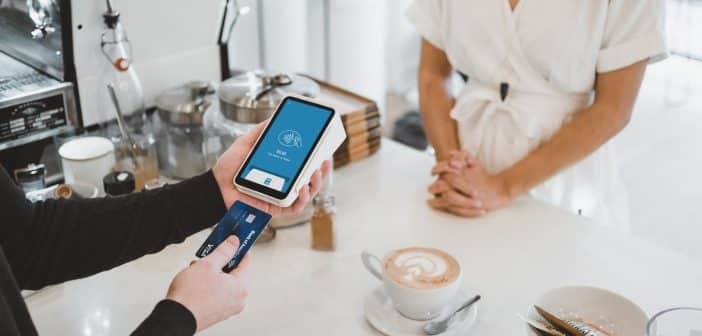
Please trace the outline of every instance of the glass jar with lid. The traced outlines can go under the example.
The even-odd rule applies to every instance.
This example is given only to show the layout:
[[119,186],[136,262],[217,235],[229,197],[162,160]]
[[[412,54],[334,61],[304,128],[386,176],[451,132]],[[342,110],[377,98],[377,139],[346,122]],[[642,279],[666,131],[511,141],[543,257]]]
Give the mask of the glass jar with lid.
[[218,89],[219,109],[212,109],[205,114],[204,125],[206,136],[205,155],[208,166],[213,166],[217,159],[237,138],[251,130],[255,125],[269,118],[283,98],[290,95],[299,95],[314,98],[320,94],[320,86],[314,81],[304,76],[269,72],[258,70],[240,74],[223,82]]
[[184,85],[167,90],[157,98],[157,113],[154,119],[157,140],[157,151],[162,173],[170,178],[183,179],[192,177],[205,171],[207,167],[203,151],[204,138],[203,129],[203,117],[205,113],[213,104],[214,87],[208,81],[193,81]]

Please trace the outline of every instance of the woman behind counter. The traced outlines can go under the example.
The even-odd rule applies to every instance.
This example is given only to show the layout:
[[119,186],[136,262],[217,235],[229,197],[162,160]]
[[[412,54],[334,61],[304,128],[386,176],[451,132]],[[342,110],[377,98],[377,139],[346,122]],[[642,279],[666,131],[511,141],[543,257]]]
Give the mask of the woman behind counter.
[[[419,75],[420,106],[429,139],[436,151],[438,163],[432,172],[440,177],[428,189],[435,196],[428,201],[432,207],[462,216],[479,216],[503,206],[522,194],[529,192],[536,197],[579,214],[588,216],[609,227],[626,230],[628,225],[626,194],[617,175],[610,146],[603,146],[627,125],[648,63],[664,59],[666,51],[662,26],[663,6],[659,0],[602,0],[580,1],[542,0],[415,0],[408,11],[408,16],[423,37]],[[467,84],[454,100],[447,84],[454,70],[468,76]]]

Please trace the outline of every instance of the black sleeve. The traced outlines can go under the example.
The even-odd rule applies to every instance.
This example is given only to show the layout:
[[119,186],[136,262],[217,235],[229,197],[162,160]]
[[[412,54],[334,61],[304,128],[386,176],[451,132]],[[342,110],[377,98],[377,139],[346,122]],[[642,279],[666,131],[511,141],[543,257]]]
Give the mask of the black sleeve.
[[44,202],[32,203],[26,200],[23,193],[13,182],[4,169],[0,169],[0,222],[0,241],[20,288],[27,289],[37,289],[47,285],[88,276],[120,265],[149,253],[154,253],[173,243],[181,242],[190,235],[216,223],[227,210],[213,175],[209,172],[185,181],[152,191],[147,191],[116,198],[73,200],[52,200]]
[[153,311],[138,327],[132,334],[132,336],[153,335],[186,336],[192,336],[196,331],[196,321],[192,313],[184,306],[177,302],[169,300],[162,300],[156,306]]

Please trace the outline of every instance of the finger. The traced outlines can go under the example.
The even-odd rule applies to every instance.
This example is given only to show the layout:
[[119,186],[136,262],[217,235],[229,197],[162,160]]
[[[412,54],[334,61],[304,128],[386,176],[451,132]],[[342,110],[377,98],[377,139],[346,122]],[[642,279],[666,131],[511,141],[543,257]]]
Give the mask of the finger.
[[236,268],[231,272],[229,274],[234,276],[238,278],[247,278],[249,273],[250,255],[251,254],[247,253]]
[[459,170],[464,168],[468,166],[467,165],[466,161],[461,159],[451,158],[448,162],[450,167],[455,168],[453,169]]
[[447,209],[449,205],[446,201],[446,200],[439,196],[428,200],[427,203],[433,208],[441,210],[446,209]]
[[257,199],[247,195],[243,194],[239,200],[255,208],[270,214],[274,215],[278,207],[272,204],[262,200]]
[[445,174],[430,186],[430,193],[437,194],[449,190],[456,190],[468,197],[473,197],[475,193],[474,194],[474,189],[470,183],[466,178],[460,175],[456,174]]
[[448,209],[450,209],[450,205],[446,202],[446,200],[439,197],[428,200],[427,202],[429,206],[436,210],[444,212],[453,213]]
[[458,207],[449,206],[447,209],[449,212],[455,215],[463,217],[478,217],[482,216],[486,214],[486,211],[483,209],[473,209]]
[[209,255],[202,259],[205,262],[218,269],[222,268],[229,262],[230,262],[239,246],[239,239],[235,236],[230,236],[224,241],[213,251]]
[[463,165],[468,166],[472,166],[477,164],[478,162],[476,158],[469,152],[466,150],[462,150],[458,151],[452,152],[451,159],[452,160],[460,161]]
[[478,165],[480,163],[479,162],[476,157],[469,152],[467,151],[463,151],[463,158],[467,165],[472,166]]
[[465,208],[449,204],[446,198],[442,197],[437,197],[426,201],[434,209],[447,212],[457,216],[470,218],[483,216],[487,213],[485,209],[469,208]]
[[309,184],[310,196],[313,197],[318,193],[322,186],[322,174],[321,170],[317,170],[312,176]]
[[252,144],[256,141],[268,123],[270,119],[268,119],[256,125],[247,133],[241,137],[241,138],[243,142]]
[[464,160],[467,152],[463,150],[454,150],[450,152],[450,158],[453,159]]
[[468,151],[464,150],[452,150],[449,155],[449,159],[454,159],[459,160],[467,163],[467,159],[470,155]]
[[478,194],[473,186],[464,178],[460,176],[453,174],[447,174],[443,179],[454,189],[468,197],[478,198]]
[[325,160],[322,165],[321,168],[323,181],[324,179],[325,181],[331,171],[332,167],[332,161],[330,160]]
[[442,193],[441,197],[449,204],[453,206],[457,206],[461,208],[472,209],[482,209],[483,205],[481,201],[468,197],[457,192],[452,190]]
[[309,186],[304,186],[300,189],[298,197],[294,204],[290,208],[286,209],[291,213],[298,213],[303,210],[303,209],[307,204],[310,200],[311,196],[310,198]]
[[431,174],[434,175],[439,175],[448,173],[452,173],[456,174],[459,172],[458,169],[453,168],[447,161],[442,161],[438,163],[432,168]]
[[444,193],[431,199],[427,202],[432,208],[448,212],[455,214],[455,210],[462,208],[462,205],[453,203],[448,198],[446,193]]
[[429,199],[425,202],[432,208],[438,210],[442,210],[442,208],[440,206],[439,207],[435,198],[431,198],[433,199]]
[[436,195],[445,192],[452,190],[452,186],[443,179],[438,179],[438,180],[434,182],[430,185],[428,189],[429,193]]
[[456,169],[462,169],[468,166],[467,157],[467,152],[466,152],[462,150],[455,150],[450,152],[449,157],[447,160],[450,166]]

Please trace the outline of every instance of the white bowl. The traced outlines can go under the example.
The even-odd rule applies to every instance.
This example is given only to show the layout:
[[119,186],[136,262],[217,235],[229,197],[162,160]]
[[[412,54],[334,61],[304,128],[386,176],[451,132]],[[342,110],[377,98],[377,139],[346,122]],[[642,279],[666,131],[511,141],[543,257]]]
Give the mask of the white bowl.
[[[602,289],[591,287],[562,287],[543,294],[534,304],[563,319],[577,319],[600,326],[605,330],[611,333],[611,336],[641,336],[646,335],[647,315],[640,307],[628,299],[618,294]],[[535,320],[544,321],[531,305],[527,313],[527,318]],[[528,326],[528,335],[536,335]]]

